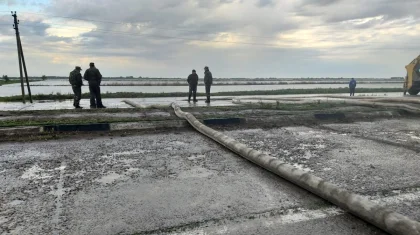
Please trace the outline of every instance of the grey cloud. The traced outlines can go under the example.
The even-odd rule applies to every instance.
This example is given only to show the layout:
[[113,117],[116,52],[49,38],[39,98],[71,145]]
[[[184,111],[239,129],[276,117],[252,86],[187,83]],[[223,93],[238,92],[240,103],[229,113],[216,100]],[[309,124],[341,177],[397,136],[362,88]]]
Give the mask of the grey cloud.
[[[386,21],[403,18],[411,16],[415,18],[419,18],[419,15],[414,13],[412,9],[416,9],[420,8],[420,1],[414,0],[408,0],[403,2],[388,0],[360,0],[356,1],[342,0],[305,0],[298,5],[295,10],[298,15],[310,17],[319,17],[327,23],[334,23],[352,20],[383,16]],[[373,26],[374,22],[369,23]],[[369,25],[365,25],[366,28]]]
[[17,3],[17,1],[15,0],[0,0],[0,4],[4,4],[10,6],[16,5]]
[[[55,1],[55,4],[47,9],[57,15],[62,14],[77,18],[90,18],[94,20],[104,20],[102,16],[107,15],[106,21],[113,21],[112,16],[114,11],[120,9],[124,9],[125,13],[118,16],[117,22],[129,22],[138,23],[147,22],[147,26],[140,29],[131,29],[125,34],[112,33],[108,35],[104,32],[92,32],[81,35],[92,40],[84,42],[90,47],[97,48],[109,47],[122,48],[137,48],[136,46],[140,44],[152,47],[155,51],[163,50],[153,44],[149,44],[149,41],[166,41],[168,48],[173,47],[173,48],[180,47],[188,41],[184,40],[179,40],[175,38],[207,40],[214,40],[215,36],[220,32],[235,32],[242,35],[247,33],[242,30],[252,28],[256,30],[250,30],[250,34],[256,36],[261,35],[270,37],[274,37],[278,31],[290,29],[297,26],[293,22],[289,22],[285,20],[278,21],[266,19],[256,19],[250,17],[242,21],[234,21],[221,17],[211,17],[212,10],[207,8],[201,8],[204,6],[212,8],[220,6],[220,2],[242,4],[242,1],[226,0],[196,0],[195,2],[198,6],[188,4],[188,1],[173,0],[168,2],[177,8],[168,9],[161,6],[168,6],[158,1],[147,0],[149,4],[134,4],[138,1],[130,0],[124,0],[120,3],[108,2],[102,5],[98,4],[97,10],[93,12],[102,12],[101,15],[92,14],[85,17],[86,8],[90,7],[73,6],[71,11],[64,13],[67,9],[68,0]],[[122,25],[111,24],[96,22],[92,22],[100,28],[109,31],[121,31]],[[245,38],[260,44],[263,38]],[[135,35],[140,33],[153,34],[142,37]],[[271,1],[260,1],[264,4],[275,4]],[[128,9],[124,8],[128,5],[133,6]],[[95,5],[95,0],[88,3]],[[126,34],[135,34],[130,36]]]
[[358,11],[353,11],[342,15],[336,14],[330,16],[326,18],[326,22],[340,22],[349,20],[360,19],[379,16],[384,16],[386,20],[391,20],[403,18],[411,16],[415,18],[419,18],[419,15],[415,14],[412,9],[420,8],[420,1],[417,1],[410,4],[407,2],[403,3],[393,2],[394,3],[385,2],[381,4],[375,5],[374,7],[368,6]]
[[[239,39],[262,44],[270,44],[277,33],[299,28],[304,29],[314,21],[331,30],[369,28],[415,14],[412,9],[419,9],[419,0],[408,0],[401,3],[389,0],[300,0],[295,8],[289,9],[288,4],[280,5],[278,0],[169,0],[165,1],[149,0],[125,0],[113,1],[95,0],[85,1],[63,0],[52,0],[44,10],[46,14],[95,20],[90,22],[101,30],[85,33],[76,38],[56,37],[48,36],[44,31],[50,27],[39,20],[22,20],[22,34],[26,37],[23,43],[25,48],[33,48],[46,54],[57,52],[62,45],[54,42],[65,42],[71,51],[63,52],[75,56],[84,55],[105,58],[103,68],[108,67],[107,76],[133,75],[164,76],[178,76],[190,71],[191,67],[198,68],[209,64],[217,77],[230,76],[246,77],[291,76],[326,76],[335,74],[344,76],[355,71],[366,71],[371,65],[363,67],[359,61],[341,63],[321,60],[320,57],[331,52],[318,49],[277,48],[256,46],[242,46],[217,48],[197,46],[179,38],[207,40],[216,40],[216,35],[222,32],[233,32],[239,35]],[[129,69],[112,61],[107,61],[107,57],[123,57],[141,61],[152,61],[152,64],[163,64],[163,69],[148,68],[138,72],[135,65]],[[358,25],[345,21],[351,19],[360,19],[384,14],[383,19],[373,19]],[[123,24],[104,23],[99,21],[123,22],[149,25],[139,29],[127,27]],[[361,48],[360,44],[340,48],[344,53],[352,53]],[[0,34],[15,35],[11,27],[0,27]],[[406,52],[404,44],[397,40],[395,44],[387,45],[391,48],[404,47],[400,50]],[[70,24],[85,26],[86,22],[73,20]],[[335,36],[330,39],[332,43],[345,39]],[[11,39],[5,44],[15,49],[15,45]],[[70,19],[51,18],[55,21],[69,21]],[[399,24],[410,26],[413,22],[400,22]],[[392,74],[390,70],[379,70],[383,73]],[[220,12],[224,8],[231,9],[231,12]],[[10,23],[12,18],[7,15],[6,23]],[[378,50],[376,56],[380,56],[383,50]],[[60,70],[60,65],[55,65],[54,69]],[[156,35],[140,36],[141,33]],[[297,59],[306,63],[296,63]],[[311,17],[293,17],[297,15]],[[0,16],[0,25],[4,22]],[[369,48],[367,44],[362,49]]]
[[[41,20],[37,20],[31,21],[32,20],[21,19],[19,24],[19,28],[22,35],[33,36],[33,35],[38,36],[45,36],[46,34],[45,30],[51,27],[47,24],[41,22]],[[0,29],[0,35],[12,35],[14,34],[13,23],[13,17],[9,16],[10,15],[6,15],[4,16],[0,16],[0,24],[5,24],[5,26],[1,26]],[[8,24],[10,24],[10,27],[7,27]]]
[[302,5],[306,5],[321,6],[325,6],[334,4],[339,2],[343,0],[305,0],[300,4]]
[[262,7],[273,6],[275,5],[275,2],[272,0],[258,0],[256,4],[258,7]]
[[230,4],[228,3],[232,3],[236,0],[220,0],[220,3],[225,3]]

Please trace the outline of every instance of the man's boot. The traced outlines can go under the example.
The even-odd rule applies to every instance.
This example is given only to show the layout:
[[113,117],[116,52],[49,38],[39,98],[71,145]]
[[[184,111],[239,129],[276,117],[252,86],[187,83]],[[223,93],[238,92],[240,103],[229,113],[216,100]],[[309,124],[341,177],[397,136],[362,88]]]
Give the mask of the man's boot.
[[106,107],[101,103],[99,104],[97,104],[97,108],[103,108],[101,109],[106,108]]
[[77,109],[82,109],[82,107],[81,107],[79,102],[78,101],[74,101],[73,106]]
[[207,96],[206,103],[210,103],[210,96]]

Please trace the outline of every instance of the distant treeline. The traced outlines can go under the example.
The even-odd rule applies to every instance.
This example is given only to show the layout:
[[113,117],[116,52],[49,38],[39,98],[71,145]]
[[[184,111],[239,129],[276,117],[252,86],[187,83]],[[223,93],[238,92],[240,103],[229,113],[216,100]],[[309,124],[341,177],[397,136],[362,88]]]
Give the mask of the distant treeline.
[[[328,81],[335,80],[349,80],[352,78],[336,77],[318,77],[296,78],[276,78],[272,77],[268,78],[252,78],[239,77],[235,78],[213,78],[216,80],[221,80],[228,81],[230,80],[235,81],[239,80],[254,81],[310,81],[317,80],[315,81],[330,80]],[[104,77],[103,80],[171,80],[169,81],[178,80],[184,80],[187,79],[183,77],[173,78],[168,78],[154,77],[156,78],[148,77]],[[385,80],[403,80],[403,77],[392,77],[388,78],[354,78],[360,80],[370,81]],[[46,76],[46,79],[68,79],[68,77],[60,76]],[[43,77],[29,77],[29,79],[34,80],[43,80]],[[21,79],[18,77],[9,77],[9,79]]]

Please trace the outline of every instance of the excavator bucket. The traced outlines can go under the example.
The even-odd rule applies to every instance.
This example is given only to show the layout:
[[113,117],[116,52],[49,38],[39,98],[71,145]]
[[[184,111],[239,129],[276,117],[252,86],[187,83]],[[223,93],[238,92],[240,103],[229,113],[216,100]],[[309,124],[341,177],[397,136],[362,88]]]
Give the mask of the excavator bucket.
[[414,59],[411,63],[406,66],[407,74],[407,75],[405,79],[404,88],[405,92],[403,93],[407,92],[411,95],[417,95],[420,91],[420,54],[418,57]]

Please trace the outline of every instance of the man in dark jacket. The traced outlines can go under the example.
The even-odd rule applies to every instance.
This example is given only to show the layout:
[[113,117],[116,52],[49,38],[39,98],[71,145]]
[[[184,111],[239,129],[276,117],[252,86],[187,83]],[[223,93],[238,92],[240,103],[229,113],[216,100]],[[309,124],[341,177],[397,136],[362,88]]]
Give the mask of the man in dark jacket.
[[192,94],[193,96],[193,101],[194,103],[197,102],[196,96],[198,81],[198,75],[197,75],[195,70],[192,70],[192,74],[189,75],[187,81],[189,85],[189,93],[188,102],[190,102],[191,98]]
[[208,66],[205,66],[204,71],[205,69],[204,76],[205,74],[204,79],[206,94],[207,98],[205,102],[208,103],[210,103],[210,92],[211,86],[213,82],[213,79],[212,74],[209,70]]
[[91,95],[90,102],[90,107],[93,108],[105,108],[102,103],[100,89],[100,85],[102,78],[102,76],[99,70],[95,67],[94,63],[90,63],[90,68],[86,70],[84,75],[84,79],[88,81],[89,85],[90,97]]
[[83,86],[82,76],[80,72],[82,70],[81,67],[77,66],[76,66],[74,70],[71,72],[70,73],[69,77],[69,81],[72,86],[72,87],[74,94],[74,101],[73,105],[76,109],[80,109],[83,107],[80,107],[81,93],[81,86]]
[[350,96],[354,96],[356,87],[357,84],[355,79],[353,78],[352,78],[349,84],[350,92]]

